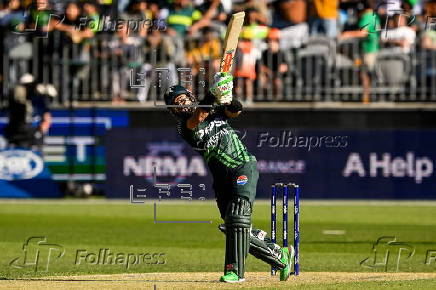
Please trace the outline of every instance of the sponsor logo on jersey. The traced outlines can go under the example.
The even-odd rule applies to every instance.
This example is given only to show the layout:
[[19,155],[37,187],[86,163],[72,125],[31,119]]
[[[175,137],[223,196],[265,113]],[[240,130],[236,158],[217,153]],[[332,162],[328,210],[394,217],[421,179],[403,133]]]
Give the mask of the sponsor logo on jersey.
[[237,180],[237,185],[245,185],[248,181],[248,180],[247,176],[243,175],[242,175],[238,177]]
[[227,121],[218,120],[214,120],[216,121],[211,121],[205,128],[201,129],[196,132],[197,138],[201,139],[206,135],[212,133],[212,131],[215,127],[216,128],[223,126],[226,122]]
[[210,137],[208,141],[206,143],[206,148],[216,147],[218,145],[218,141],[224,136],[230,134],[231,132],[225,128],[224,128],[216,134]]

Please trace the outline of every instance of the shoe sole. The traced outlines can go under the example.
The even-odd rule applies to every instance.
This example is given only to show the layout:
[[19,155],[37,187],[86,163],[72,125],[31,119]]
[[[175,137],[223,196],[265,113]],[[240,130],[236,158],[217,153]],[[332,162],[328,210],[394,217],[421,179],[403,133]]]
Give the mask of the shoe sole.
[[241,279],[237,280],[239,281],[222,281],[220,282],[231,283],[238,283],[246,281],[245,280],[245,278]]

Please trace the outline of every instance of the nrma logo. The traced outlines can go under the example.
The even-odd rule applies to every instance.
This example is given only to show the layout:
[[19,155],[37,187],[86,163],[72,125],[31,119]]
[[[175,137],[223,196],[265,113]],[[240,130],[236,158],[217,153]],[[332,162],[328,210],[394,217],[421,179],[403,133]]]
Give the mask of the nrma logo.
[[7,180],[13,180],[30,179],[36,176],[42,172],[44,167],[44,163],[41,157],[31,151],[23,150],[9,150],[0,152],[0,179]]
[[182,183],[186,178],[195,174],[199,176],[206,176],[207,172],[205,164],[201,156],[193,156],[189,157],[184,154],[183,151],[185,144],[180,142],[154,142],[147,144],[148,154],[144,156],[125,156],[123,163],[123,170],[124,176],[142,176],[151,183],[158,183],[175,184]]

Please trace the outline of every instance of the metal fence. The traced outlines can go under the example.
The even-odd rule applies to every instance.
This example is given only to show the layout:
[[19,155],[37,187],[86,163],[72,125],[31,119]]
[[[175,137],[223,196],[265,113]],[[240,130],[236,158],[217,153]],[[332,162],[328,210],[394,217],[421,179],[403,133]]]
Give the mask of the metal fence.
[[[122,39],[112,35],[102,35],[76,43],[69,41],[59,32],[53,32],[47,37],[30,37],[11,33],[3,36],[2,73],[1,91],[3,101],[24,73],[29,72],[40,82],[53,84],[59,93],[54,102],[59,105],[66,105],[84,101],[111,101],[118,99],[143,102],[161,100],[164,89],[170,84],[178,82],[192,87],[193,91],[202,96],[207,88],[213,72],[217,67],[218,57],[201,53],[195,54],[192,62],[188,56],[192,49],[201,45],[206,40],[189,38],[180,40],[164,36],[156,43],[148,43],[146,39],[133,38]],[[338,42],[323,38],[310,38],[303,47],[282,49],[279,55],[270,53],[266,43],[261,42],[253,47],[254,51],[250,56],[254,64],[254,78],[236,77],[236,87],[242,89],[237,92],[243,100],[252,91],[253,101],[304,102],[361,102],[363,97],[361,74],[366,73],[371,76],[370,95],[370,102],[436,102],[436,50],[425,50],[417,44],[409,54],[390,48],[384,48],[378,53],[373,70],[366,70],[362,63],[362,55],[358,41]],[[240,51],[235,64],[236,70],[241,66],[245,55]]]

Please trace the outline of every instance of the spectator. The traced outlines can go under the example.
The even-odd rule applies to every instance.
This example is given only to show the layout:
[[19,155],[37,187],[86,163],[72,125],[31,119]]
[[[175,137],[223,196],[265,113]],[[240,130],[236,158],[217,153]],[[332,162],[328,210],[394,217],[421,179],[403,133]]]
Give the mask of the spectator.
[[106,16],[110,16],[112,18],[116,18],[114,17],[116,14],[116,10],[117,10],[112,0],[98,0],[98,8],[102,15]]
[[83,4],[83,9],[87,18],[90,20],[89,28],[95,33],[98,32],[99,27],[100,15],[99,15],[96,3],[92,1],[88,1]]
[[408,2],[411,4],[413,11],[414,14],[418,16],[420,16],[425,13],[423,12],[424,4],[427,2],[431,2],[431,0],[430,1],[420,0],[412,0]]
[[425,30],[422,35],[421,44],[424,49],[432,50],[436,50],[436,0],[431,0],[425,4],[426,16],[426,25]]
[[94,34],[88,25],[83,25],[80,18],[81,14],[81,10],[77,3],[73,2],[69,2],[66,6],[65,11],[65,19],[60,23],[56,25],[56,29],[63,32],[63,37],[64,43],[81,43],[84,39],[93,37]]
[[340,25],[338,29],[342,31],[354,30],[359,29],[357,26],[359,20],[358,15],[359,12],[357,8],[360,5],[352,0],[350,1],[340,1],[339,12],[339,21]]
[[289,69],[285,61],[284,53],[280,49],[279,41],[280,37],[280,31],[274,28],[269,30],[268,37],[268,49],[262,53],[262,65],[261,69],[262,75],[261,82],[263,83],[262,87],[267,87],[271,88],[268,84],[272,84],[272,92],[274,101],[280,99],[278,98],[283,96],[283,92],[282,75]]
[[222,52],[221,44],[220,40],[217,36],[215,31],[208,27],[205,27],[202,31],[204,41],[200,41],[200,44],[194,47],[194,48],[187,52],[188,65],[193,68],[193,75],[196,75],[199,71],[200,68],[212,68],[212,72],[204,72],[208,75],[213,75],[213,72],[218,71]]
[[6,8],[1,11],[0,16],[0,26],[10,31],[23,31],[25,28],[25,21],[24,12],[21,7],[20,0],[9,0],[6,4]]
[[52,30],[56,22],[60,22],[51,17],[52,11],[49,4],[48,0],[40,0],[35,2],[37,3],[32,5],[30,9],[30,17],[29,21],[30,21],[29,25],[32,30],[34,30],[37,35],[43,36],[47,35],[48,31]]
[[290,26],[297,25],[301,23],[305,23],[307,20],[306,9],[307,11],[307,2],[304,0],[280,0],[273,3],[273,17],[271,26],[277,28],[282,29]]
[[403,11],[400,17],[405,18],[406,25],[410,27],[415,31],[418,31],[419,27],[419,23],[421,19],[418,14],[417,16],[413,8],[413,4],[408,1],[404,1],[402,5]]
[[[39,82],[50,82],[50,72],[51,68],[48,64],[47,61],[54,51],[53,43],[51,33],[55,28],[56,24],[60,22],[61,18],[55,15],[48,0],[43,0],[39,1],[34,1],[29,7],[30,12],[26,20],[26,30],[31,33],[33,45],[32,51],[44,64],[36,66],[36,71],[34,71],[34,77]],[[46,39],[43,42],[42,39]]]
[[167,24],[167,34],[172,37],[172,42],[173,41],[176,48],[175,51],[175,60],[176,64],[182,66],[186,66],[185,45],[186,35],[195,34],[207,21],[201,19],[202,15],[200,11],[193,8],[191,0],[175,0],[172,6],[168,11]]
[[378,27],[380,27],[380,20],[378,16],[374,11],[372,6],[370,0],[365,0],[358,9],[360,9],[359,30],[349,31],[343,32],[339,38],[339,40],[350,38],[359,38],[363,39],[362,43],[363,61],[364,65],[361,70],[360,75],[363,87],[363,103],[369,103],[370,99],[371,76],[374,71],[376,57],[378,52],[380,49],[379,34]]
[[422,33],[421,44],[422,49],[420,57],[421,61],[420,62],[418,71],[421,77],[420,84],[421,90],[425,92],[427,90],[430,94],[434,96],[435,83],[436,75],[436,42],[436,0],[430,0],[424,5],[425,11],[425,29]]
[[[161,89],[166,88],[173,84],[177,83],[177,73],[174,59],[176,54],[175,49],[176,49],[171,37],[157,30],[152,30],[147,36],[144,48],[145,61],[143,63],[141,69],[141,76],[142,82],[141,86],[138,90],[138,99],[142,102],[146,101],[151,94],[150,89],[152,84],[156,84],[156,92],[158,96]],[[167,72],[161,72],[160,79],[156,79],[159,77],[157,70],[153,76],[153,69],[158,67],[161,68],[166,68]]]
[[236,11],[256,11],[256,17],[257,21],[263,24],[268,24],[268,19],[270,14],[269,14],[266,1],[264,0],[249,0],[245,1],[241,4],[234,4],[233,9]]
[[152,22],[153,18],[152,10],[148,9],[148,5],[147,1],[143,0],[135,0],[130,2],[126,12],[122,14],[122,19],[128,21],[144,21],[145,26],[141,24],[137,27],[128,31],[129,34],[133,34],[135,36],[146,37],[148,30],[152,28],[153,24]]
[[168,16],[166,14],[164,17],[160,17],[161,10],[166,10],[163,8],[168,8],[169,4],[167,1],[163,0],[147,0],[147,6],[150,11],[151,11],[153,20],[154,19],[164,19]]
[[202,15],[200,11],[193,8],[192,5],[192,1],[188,0],[175,0],[173,6],[169,11],[169,14],[167,19],[168,29],[168,33],[173,36],[177,35],[182,38],[189,34],[195,33],[198,29],[202,27],[206,21],[201,19]]
[[280,31],[280,50],[286,50],[290,48],[295,49],[293,50],[300,48],[308,42],[309,36],[309,29],[307,23],[301,23],[294,25],[281,30]]
[[[48,32],[50,37],[31,37],[33,44],[27,43],[28,34],[6,33],[2,35],[3,43],[1,54],[16,59],[37,59],[34,75],[37,81],[55,82],[62,90],[62,96],[69,96],[68,87],[73,86],[75,94],[84,96],[96,89],[106,93],[112,85],[115,91],[115,101],[125,99],[131,92],[126,86],[128,75],[122,71],[129,72],[133,67],[138,73],[147,75],[149,85],[155,83],[153,67],[171,67],[171,77],[177,78],[176,67],[191,67],[194,76],[204,72],[200,68],[217,69],[221,52],[221,43],[214,31],[230,19],[228,13],[242,10],[246,11],[246,21],[241,36],[241,45],[236,57],[241,63],[235,62],[235,79],[247,93],[247,102],[253,101],[253,82],[259,77],[259,85],[270,84],[275,98],[283,88],[280,76],[284,71],[295,72],[287,64],[292,64],[293,57],[308,40],[309,32],[306,11],[308,0],[237,0],[233,1],[207,0],[132,0],[126,15],[121,16],[122,20],[155,20],[164,15],[169,31],[153,31],[146,26],[139,30],[131,29],[125,39],[118,33],[105,33],[104,37],[95,38],[99,27],[94,24],[109,24],[104,30],[118,29],[115,18],[101,22],[104,14],[98,5],[114,2],[110,0],[77,1],[66,4],[64,20],[59,24],[61,18],[51,15],[56,6],[47,0],[24,1],[20,3],[34,3],[25,12],[18,0],[6,0],[0,14],[0,25],[4,30],[31,30],[36,27],[39,34],[45,36]],[[413,52],[417,32],[421,35],[420,43],[423,50],[416,58],[416,68],[423,62],[429,68],[434,67],[432,51],[436,51],[436,20],[434,0],[407,0],[377,1],[380,5],[374,13],[374,6],[355,0],[340,1],[344,13],[343,26],[346,30],[338,39],[357,38],[345,44],[344,49],[360,43],[363,50],[348,50],[358,66],[361,55],[360,76],[364,94],[363,101],[369,101],[370,84],[376,56],[380,48],[380,33],[383,47],[392,47],[404,53]],[[310,28],[314,34],[335,35],[337,16],[338,0],[312,0],[310,7],[311,11]],[[27,61],[3,63],[3,72],[8,72],[8,77],[4,76],[12,86],[17,82],[17,77],[29,69]],[[120,59],[119,72],[114,74],[114,84],[110,85],[112,59]],[[273,28],[280,28],[280,39],[268,34],[270,20]],[[149,99],[148,89],[140,88],[137,97],[142,101]],[[427,15],[417,15],[413,21],[418,6],[426,8]],[[83,75],[93,64],[100,71],[93,74]],[[114,50],[106,49],[111,39]],[[385,22],[378,17],[385,17],[389,26],[385,28]],[[89,21],[86,25],[81,16],[87,16]],[[102,59],[91,62],[91,55]],[[139,55],[135,57],[130,56],[134,49]],[[350,61],[346,69],[351,69],[354,64]],[[61,32],[51,34],[52,28]],[[55,75],[61,69],[66,73]],[[367,8],[356,10],[359,5]],[[233,5],[233,11],[225,10]],[[403,13],[399,15],[399,8],[403,8]],[[150,23],[155,28],[156,22]],[[356,84],[354,79],[349,81]],[[51,61],[57,59],[56,64]],[[260,65],[255,65],[258,60]]]
[[236,79],[236,91],[238,96],[244,96],[247,104],[251,104],[253,102],[254,86],[253,82],[256,78],[256,71],[255,66],[257,58],[257,52],[251,40],[242,36],[238,44],[238,49],[236,53],[236,63],[237,65],[234,72],[234,75]]
[[377,2],[377,6],[376,8],[379,15],[383,16],[387,15],[388,16],[392,16],[397,13],[402,10],[401,9],[402,0],[392,0],[386,1],[382,0]]
[[123,11],[128,10],[128,6],[132,3],[131,2],[130,0],[118,0],[117,9],[118,7],[118,12],[122,12]]
[[[21,36],[17,33],[9,33],[10,31],[15,32],[19,32],[24,31],[26,26],[24,12],[21,7],[19,0],[10,0],[5,3],[6,5],[4,9],[0,10],[0,37],[1,41],[0,50],[0,55],[5,55],[15,48],[20,46],[24,37]],[[3,70],[4,60],[0,65],[0,79],[4,79],[2,73],[8,74]],[[13,76],[12,82],[16,80],[15,68],[12,67],[9,71]]]
[[225,33],[226,28],[225,23],[227,19],[227,15],[224,10],[223,6],[220,0],[206,0],[196,8],[202,13],[203,17],[207,23],[204,24],[206,25],[215,27],[220,30],[220,33]]
[[337,35],[338,4],[338,0],[313,0],[311,8],[311,16],[309,20],[310,35],[324,35],[330,38],[335,38]]
[[306,21],[307,17],[306,12],[307,4],[305,0],[279,0],[274,3],[272,7],[273,11],[272,13],[273,17],[271,27],[280,29],[280,50],[289,50],[289,48],[299,48],[305,43],[306,43],[309,36],[309,29]]
[[127,25],[123,25],[117,32],[117,37],[110,43],[110,47],[116,57],[116,64],[112,72],[112,83],[113,103],[123,103],[129,94],[128,90],[130,82],[131,73],[136,70],[140,69],[142,61],[141,55],[139,52],[139,47],[140,41],[137,37],[129,36],[127,32],[128,28]]
[[408,26],[406,21],[407,21],[406,17],[405,17],[400,14],[396,14],[392,19],[389,19],[388,25],[388,29],[382,33],[382,39],[384,43],[391,46],[400,48],[402,52],[406,53],[410,53],[414,45],[416,38],[416,34],[415,30]]
[[233,1],[231,0],[221,0],[220,2],[222,3],[224,11],[226,12],[224,13],[230,14],[232,12],[233,6]]
[[436,50],[436,31],[432,30],[428,30],[424,32],[421,39],[421,44],[422,48],[430,50]]
[[259,12],[255,9],[248,9],[246,12],[245,21],[243,29],[241,33],[242,36],[253,41],[262,40],[266,38],[268,33],[268,28],[265,23],[263,18]]
[[[89,79],[90,42],[89,40],[93,38],[94,34],[90,26],[96,24],[89,18],[82,17],[81,10],[77,3],[73,2],[67,2],[65,9],[65,16],[63,21],[55,26],[55,29],[61,32],[60,40],[62,44],[59,48],[60,50],[60,54],[68,58],[68,65],[69,74],[62,74],[61,78],[66,78],[72,86],[64,86],[62,92],[62,97],[68,96],[70,101],[75,101],[78,97],[80,84],[79,79],[85,81]],[[77,92],[74,96],[72,92]]]
[[220,0],[206,0],[196,8],[202,13],[203,17],[209,20],[213,20],[218,21],[223,23],[227,20],[227,16],[224,10],[224,8]]

